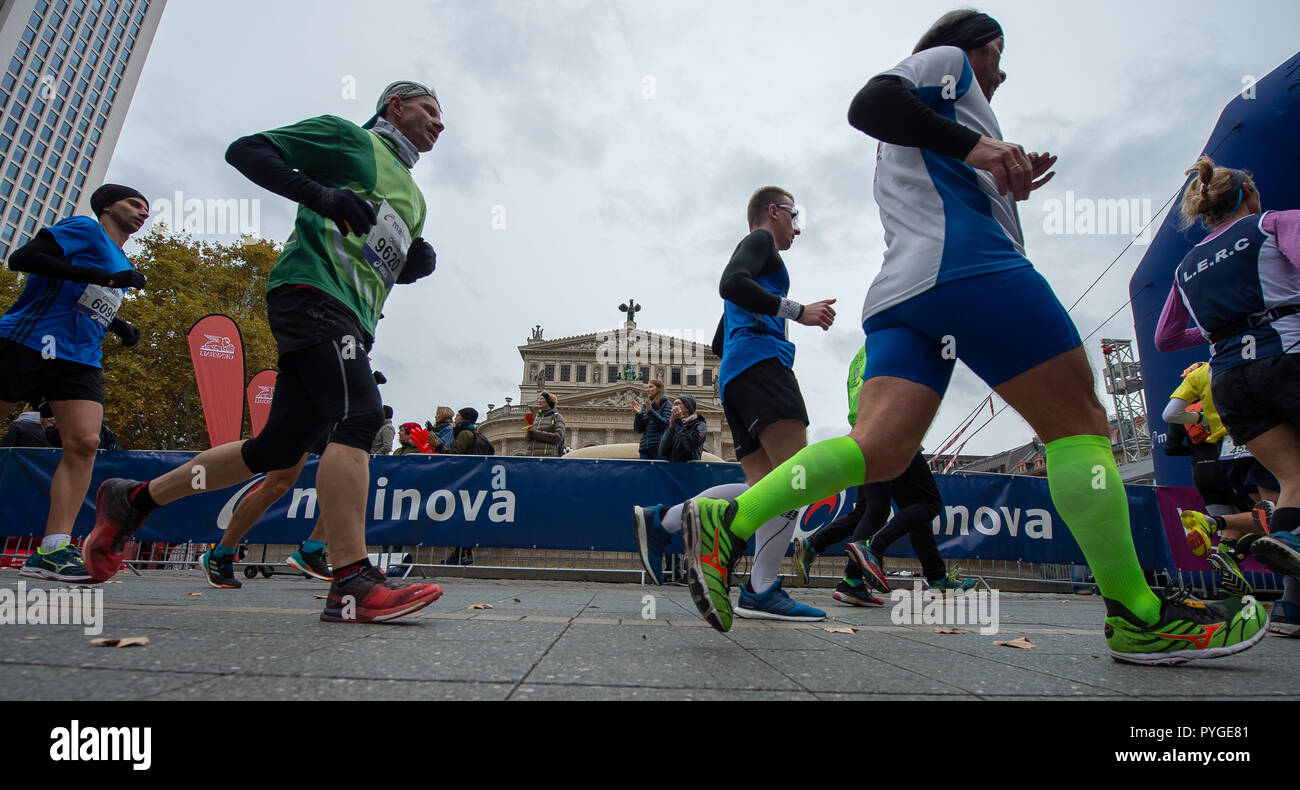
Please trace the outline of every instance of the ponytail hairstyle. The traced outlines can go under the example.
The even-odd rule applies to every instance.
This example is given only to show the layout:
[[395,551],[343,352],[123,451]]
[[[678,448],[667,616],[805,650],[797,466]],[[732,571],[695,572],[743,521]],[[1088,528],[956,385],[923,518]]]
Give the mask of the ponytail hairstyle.
[[1207,155],[1201,155],[1192,169],[1185,171],[1185,175],[1195,174],[1186,187],[1180,209],[1181,216],[1180,229],[1186,230],[1199,220],[1204,228],[1208,230],[1223,222],[1239,208],[1246,195],[1257,190],[1252,178],[1248,172],[1216,165]]

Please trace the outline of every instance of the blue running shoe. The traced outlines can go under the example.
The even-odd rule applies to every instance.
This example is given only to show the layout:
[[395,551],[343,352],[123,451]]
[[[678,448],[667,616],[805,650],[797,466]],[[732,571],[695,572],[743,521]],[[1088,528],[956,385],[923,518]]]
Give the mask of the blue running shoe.
[[70,544],[64,546],[48,554],[38,547],[28,558],[19,571],[20,575],[30,577],[70,583],[93,583],[97,581],[85,569],[82,557],[78,549]]
[[1272,607],[1268,628],[1268,632],[1287,637],[1296,638],[1300,637],[1300,606],[1278,600]]
[[672,535],[661,524],[662,513],[666,510],[665,505],[659,504],[650,507],[634,506],[634,532],[640,558],[644,568],[657,585],[664,585],[663,562],[663,553],[671,541]]
[[1271,534],[1260,537],[1250,544],[1250,553],[1275,573],[1294,576],[1300,575],[1300,536],[1290,532],[1275,532]]
[[783,590],[779,578],[768,591],[761,595],[756,594],[745,584],[741,584],[738,604],[734,611],[737,616],[754,619],[770,619],[801,622],[823,621],[827,616],[824,611],[796,602]]

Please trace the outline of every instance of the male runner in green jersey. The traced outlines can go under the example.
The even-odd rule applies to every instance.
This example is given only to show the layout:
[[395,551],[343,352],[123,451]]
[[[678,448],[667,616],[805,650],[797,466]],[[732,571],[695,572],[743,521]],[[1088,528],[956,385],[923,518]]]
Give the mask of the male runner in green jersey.
[[385,89],[370,120],[363,128],[335,116],[322,116],[237,140],[227,151],[226,159],[254,182],[299,204],[295,227],[268,279],[268,318],[279,352],[277,384],[266,427],[256,438],[209,449],[182,466],[147,483],[116,479],[103,482],[96,498],[96,522],[85,548],[87,570],[98,579],[110,578],[118,567],[123,544],[153,509],[200,490],[222,489],[262,472],[293,467],[316,438],[335,425],[318,468],[316,486],[335,569],[322,621],[363,622],[389,620],[418,610],[440,597],[442,589],[432,584],[400,585],[389,581],[367,560],[364,530],[370,444],[382,422],[381,400],[367,358],[381,309],[393,285],[412,282],[433,272],[436,262],[434,251],[420,236],[427,211],[410,171],[421,153],[430,151],[444,127],[435,91],[413,82],[396,82]]

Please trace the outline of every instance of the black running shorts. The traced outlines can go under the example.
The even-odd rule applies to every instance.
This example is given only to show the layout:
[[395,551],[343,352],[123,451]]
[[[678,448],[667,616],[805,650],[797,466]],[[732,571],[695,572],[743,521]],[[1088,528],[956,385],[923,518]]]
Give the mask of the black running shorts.
[[769,425],[782,420],[801,420],[806,427],[809,421],[805,405],[794,372],[775,358],[768,358],[753,365],[728,382],[724,395],[724,413],[732,434],[735,454],[738,460],[760,448],[759,434]]
[[36,405],[43,401],[85,400],[103,404],[105,392],[103,373],[100,368],[60,359],[45,359],[39,351],[8,340],[0,339],[0,401],[18,403],[26,401]]

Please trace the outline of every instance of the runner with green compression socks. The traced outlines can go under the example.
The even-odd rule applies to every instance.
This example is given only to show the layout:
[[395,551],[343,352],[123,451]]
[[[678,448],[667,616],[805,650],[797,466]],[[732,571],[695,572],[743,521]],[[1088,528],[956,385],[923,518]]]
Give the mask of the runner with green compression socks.
[[[684,508],[684,536],[691,594],[705,619],[722,632],[732,626],[727,569],[732,546],[777,513],[808,504],[857,484],[893,479],[905,470],[937,412],[958,357],[1025,418],[1046,444],[1049,486],[1053,502],[1087,559],[1107,605],[1106,637],[1115,660],[1144,664],[1175,664],[1242,651],[1263,637],[1266,613],[1249,598],[1209,604],[1176,598],[1161,600],[1148,589],[1134,549],[1125,493],[1109,446],[1107,422],[1077,330],[1050,288],[1025,257],[1016,205],[1053,176],[1054,155],[1026,154],[1020,146],[1004,142],[988,100],[1005,77],[999,66],[1005,41],[998,22],[977,11],[947,13],[922,38],[910,58],[869,82],[855,98],[848,114],[851,125],[880,140],[874,191],[888,242],[881,272],[867,293],[863,313],[867,361],[856,426],[849,436],[820,442],[798,452],[733,501],[694,499]],[[1014,332],[996,318],[1016,316]]]

